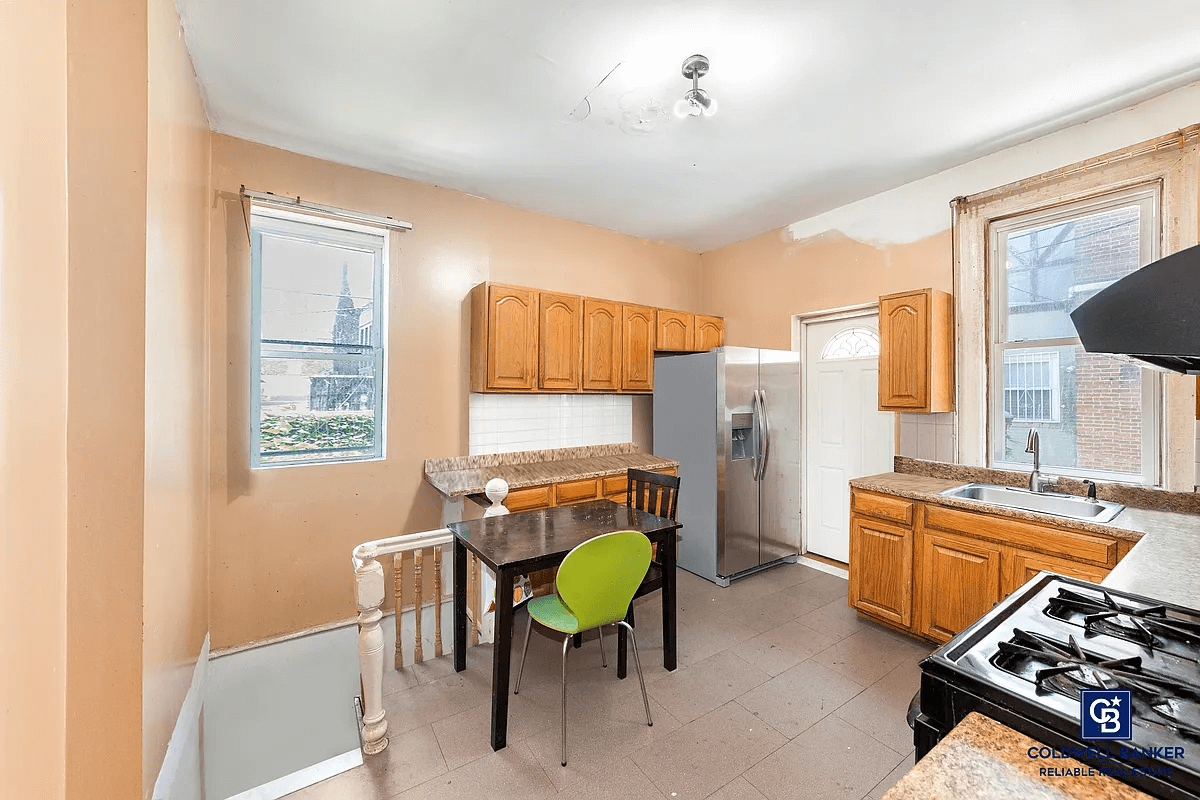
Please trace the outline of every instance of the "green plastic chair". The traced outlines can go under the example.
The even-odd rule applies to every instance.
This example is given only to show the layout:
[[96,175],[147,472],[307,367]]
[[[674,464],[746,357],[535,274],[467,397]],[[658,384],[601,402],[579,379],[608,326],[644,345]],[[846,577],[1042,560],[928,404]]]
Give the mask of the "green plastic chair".
[[556,580],[557,595],[531,599],[527,604],[530,620],[527,629],[514,694],[518,694],[534,622],[563,635],[562,688],[562,767],[567,763],[566,727],[567,673],[567,657],[572,636],[595,628],[600,630],[602,665],[607,666],[604,650],[602,626],[615,623],[627,629],[642,692],[648,727],[653,724],[633,629],[625,620],[633,596],[647,573],[651,557],[651,543],[645,535],[637,531],[622,531],[600,535],[580,544],[568,553],[559,568]]

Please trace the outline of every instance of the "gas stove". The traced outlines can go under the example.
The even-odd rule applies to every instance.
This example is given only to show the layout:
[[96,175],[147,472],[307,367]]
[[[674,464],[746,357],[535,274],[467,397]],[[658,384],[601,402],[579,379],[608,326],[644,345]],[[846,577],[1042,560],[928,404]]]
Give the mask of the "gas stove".
[[[1049,573],[1042,573],[921,663],[920,714],[915,717],[915,740],[918,760],[971,711],[981,712],[1047,745],[1037,757],[1047,759],[1038,766],[1059,767],[1053,759],[1066,754],[1094,768],[1159,797],[1200,799],[1200,612]],[[1084,692],[1104,693],[1086,696],[1128,698],[1128,705],[1110,713],[1128,723],[1128,739],[1084,738],[1081,723]]]

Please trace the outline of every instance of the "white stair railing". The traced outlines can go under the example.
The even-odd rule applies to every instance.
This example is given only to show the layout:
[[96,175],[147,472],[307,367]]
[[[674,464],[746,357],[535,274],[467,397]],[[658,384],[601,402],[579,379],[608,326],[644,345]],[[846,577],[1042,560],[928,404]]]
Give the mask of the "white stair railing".
[[[434,639],[435,658],[443,655],[441,624],[443,546],[452,544],[454,536],[450,529],[442,528],[366,542],[354,548],[351,556],[355,572],[359,655],[363,711],[363,752],[368,755],[380,753],[388,746],[387,723],[382,702],[382,688],[384,661],[384,639],[381,625],[385,588],[384,568],[377,558],[388,555],[393,555],[396,632],[394,663],[396,670],[404,667],[401,646],[401,616],[403,608],[403,553],[414,552],[414,663],[423,661],[421,622],[423,599],[423,570],[426,551],[432,550],[433,567],[435,632]],[[508,514],[502,503],[508,492],[508,483],[494,478],[487,486],[486,494],[493,505],[485,511],[485,516]],[[467,574],[476,576],[472,620],[472,638],[476,643],[481,622],[479,580],[480,566],[475,558],[470,557]]]

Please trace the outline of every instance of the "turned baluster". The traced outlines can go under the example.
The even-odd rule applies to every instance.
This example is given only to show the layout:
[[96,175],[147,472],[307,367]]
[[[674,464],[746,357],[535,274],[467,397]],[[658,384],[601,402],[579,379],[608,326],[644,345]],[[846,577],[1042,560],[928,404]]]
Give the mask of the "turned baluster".
[[402,578],[403,568],[403,552],[396,552],[393,557],[395,612],[395,629],[396,634],[395,641],[394,669],[399,670],[404,666],[402,650],[401,621],[402,617],[403,595],[402,590],[403,582]]
[[414,613],[414,634],[415,638],[414,651],[414,663],[419,663],[423,661],[422,631],[422,607],[423,593],[422,578],[424,555],[424,549],[418,549],[413,552],[414,558],[414,590],[415,594]]
[[434,643],[435,657],[443,656],[441,608],[442,596],[442,547],[436,545],[433,549],[434,569],[434,584],[435,634]]
[[385,583],[382,565],[376,559],[376,548],[368,543],[355,549],[356,602],[358,609],[358,640],[363,709],[363,749],[365,754],[376,754],[388,747],[387,725],[382,704],[383,653],[384,643],[380,622],[382,618],[381,606],[385,595]]

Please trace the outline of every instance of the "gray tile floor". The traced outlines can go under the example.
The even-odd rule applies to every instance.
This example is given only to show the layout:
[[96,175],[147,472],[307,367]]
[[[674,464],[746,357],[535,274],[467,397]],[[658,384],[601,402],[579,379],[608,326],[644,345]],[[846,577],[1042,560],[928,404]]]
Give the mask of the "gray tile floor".
[[[913,765],[913,745],[904,712],[919,683],[918,661],[933,648],[860,618],[846,604],[846,581],[800,565],[784,565],[721,588],[681,571],[679,585],[679,669],[670,674],[663,669],[658,595],[641,599],[635,607],[639,642],[655,724],[648,728],[631,662],[629,681],[615,678],[615,635],[605,637],[610,667],[602,668],[595,634],[569,656],[568,767],[559,766],[560,646],[535,631],[521,692],[510,700],[508,748],[492,753],[489,743],[491,647],[472,648],[465,673],[453,673],[450,655],[399,671],[387,670],[384,702],[389,722],[390,747],[361,766],[290,796],[296,799],[474,798],[528,800],[551,797],[632,799],[879,798]],[[517,615],[517,647],[528,617]],[[514,678],[521,654],[513,652]]]

